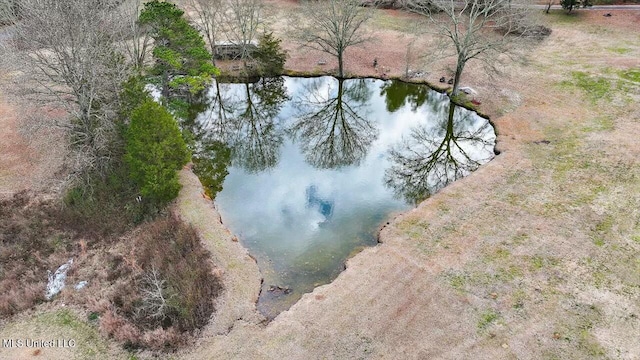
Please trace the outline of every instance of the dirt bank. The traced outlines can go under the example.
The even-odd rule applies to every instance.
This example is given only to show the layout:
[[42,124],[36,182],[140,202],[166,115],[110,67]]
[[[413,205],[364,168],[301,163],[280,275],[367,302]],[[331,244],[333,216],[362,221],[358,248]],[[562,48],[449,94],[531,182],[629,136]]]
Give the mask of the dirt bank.
[[212,253],[212,260],[221,276],[224,288],[216,303],[216,315],[205,331],[206,334],[213,335],[225,334],[239,321],[256,324],[264,320],[256,311],[256,304],[258,297],[262,278],[255,260],[249,256],[247,250],[242,247],[237,240],[223,225],[212,201],[205,198],[203,189],[198,179],[187,167],[180,172],[180,181],[183,186],[178,197],[175,209],[184,221],[195,226],[198,230],[206,249]]

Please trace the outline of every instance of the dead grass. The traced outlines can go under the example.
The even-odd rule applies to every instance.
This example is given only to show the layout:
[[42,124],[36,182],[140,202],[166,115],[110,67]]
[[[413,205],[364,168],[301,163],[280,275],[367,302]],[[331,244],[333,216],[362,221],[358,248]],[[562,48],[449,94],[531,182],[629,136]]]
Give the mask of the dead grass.
[[0,317],[5,317],[13,315],[30,308],[36,304],[43,301],[47,270],[55,271],[57,267],[66,262],[76,249],[72,234],[59,225],[60,213],[51,203],[41,203],[33,200],[33,195],[24,191],[16,194],[10,199],[0,200],[0,242],[2,246],[0,250]]
[[[78,214],[51,201],[39,201],[29,192],[19,192],[9,199],[0,201],[0,318],[7,319],[44,302],[47,270],[53,271],[72,257],[75,261],[68,274],[67,287],[56,298],[65,303],[81,306],[98,318],[101,332],[128,346],[143,347],[159,350],[174,349],[188,342],[191,334],[208,323],[214,310],[214,302],[221,289],[218,277],[214,275],[211,260],[194,229],[185,225],[174,216],[165,216],[147,223],[132,232],[117,231],[109,236],[102,235],[101,225],[92,230],[85,220],[83,229],[79,229]],[[153,269],[157,271],[165,284],[163,292],[169,302],[167,310],[161,317],[153,317],[141,310],[144,300],[144,275]],[[73,290],[73,285],[79,281],[89,281],[88,289],[80,291]],[[108,218],[101,223],[108,225]]]
[[[382,245],[361,252],[349,261],[347,269],[333,283],[320,287],[264,328],[252,314],[251,299],[255,299],[259,284],[238,251],[230,252],[231,236],[213,221],[198,187],[191,183],[180,199],[182,215],[198,226],[214,256],[227,272],[220,319],[192,351],[178,354],[184,358],[280,358],[284,354],[291,359],[321,358],[413,358],[634,359],[640,352],[637,336],[640,310],[640,163],[640,106],[634,70],[640,67],[639,12],[616,12],[613,17],[603,17],[603,11],[586,11],[574,18],[555,13],[543,19],[554,30],[550,37],[535,46],[527,63],[506,66],[505,76],[489,81],[478,66],[471,63],[462,81],[480,92],[481,110],[493,115],[502,154],[467,178],[455,183],[394,221],[381,232]],[[370,61],[374,53],[390,75],[402,75],[405,50],[401,31],[386,29],[379,37],[379,42],[349,53],[348,71],[361,75],[375,75]],[[297,71],[318,72],[317,60],[325,55],[307,52],[289,42],[284,44],[292,53],[286,67]],[[115,256],[109,267],[126,270],[127,252]],[[395,18],[379,20],[395,28],[403,14],[388,12]],[[427,80],[436,82],[441,74],[428,68]],[[293,2],[269,1],[272,6],[294,7]],[[183,183],[194,180],[183,176]]]
[[4,339],[41,339],[46,340],[57,339],[74,340],[74,347],[6,348],[0,346],[0,358],[16,360],[31,359],[49,359],[53,360],[82,359],[101,359],[110,358],[125,359],[130,358],[125,352],[113,346],[104,340],[93,326],[86,321],[82,320],[81,315],[76,309],[49,310],[19,318],[7,326],[0,329],[0,337]]

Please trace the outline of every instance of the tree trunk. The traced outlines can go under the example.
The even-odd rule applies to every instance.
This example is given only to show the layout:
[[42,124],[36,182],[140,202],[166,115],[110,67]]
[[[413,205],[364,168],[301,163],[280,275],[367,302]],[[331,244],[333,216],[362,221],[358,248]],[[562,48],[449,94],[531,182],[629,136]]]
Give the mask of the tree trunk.
[[413,43],[413,39],[407,46],[406,56],[405,63],[405,78],[409,78],[409,74],[411,58],[411,52]]
[[339,52],[338,57],[338,76],[339,78],[343,78],[344,77],[343,70],[343,52]]
[[213,38],[210,39],[210,44],[212,60],[212,64],[215,66],[216,66],[216,61],[215,56],[216,58],[215,50],[216,46],[215,45],[215,39]]
[[169,93],[169,75],[167,70],[166,69],[163,73],[162,86],[162,91],[163,103],[167,104],[165,103],[168,101]]
[[549,1],[547,5],[546,12],[548,15],[550,10],[550,9],[552,5],[552,1]]
[[456,71],[454,77],[454,82],[451,94],[451,96],[455,96],[459,93],[460,80],[465,64],[464,60],[460,58],[459,57],[457,64]]

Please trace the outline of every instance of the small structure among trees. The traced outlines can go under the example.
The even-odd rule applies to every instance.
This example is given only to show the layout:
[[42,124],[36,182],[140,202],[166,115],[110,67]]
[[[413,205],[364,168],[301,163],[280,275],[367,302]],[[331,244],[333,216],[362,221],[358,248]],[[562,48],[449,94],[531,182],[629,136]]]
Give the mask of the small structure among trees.
[[258,47],[258,43],[256,40],[252,40],[247,44],[242,44],[231,41],[219,41],[215,43],[213,53],[214,58],[218,60],[231,59],[237,59],[241,58],[244,53],[248,56],[253,56]]
[[232,42],[241,46],[241,52],[240,57],[244,62],[246,66],[248,60],[252,58],[252,53],[254,42],[258,35],[258,29],[263,20],[262,15],[264,5],[262,0],[226,0],[225,6],[229,9],[225,13],[226,32],[229,38]]

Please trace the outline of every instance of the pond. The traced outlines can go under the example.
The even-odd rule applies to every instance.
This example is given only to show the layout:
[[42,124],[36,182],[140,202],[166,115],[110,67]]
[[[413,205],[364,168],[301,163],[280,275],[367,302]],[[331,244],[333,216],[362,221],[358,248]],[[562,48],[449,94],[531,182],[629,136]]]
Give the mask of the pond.
[[452,104],[446,96],[421,85],[392,80],[278,77],[261,79],[254,83],[217,83],[183,112],[183,128],[191,139],[194,153],[194,169],[213,198],[225,224],[257,260],[264,278],[258,308],[268,318],[273,318],[315,287],[330,282],[343,270],[346,259],[363,248],[377,244],[377,230],[395,214],[408,209],[453,181],[466,175],[494,157],[495,133],[489,122],[473,112]]

